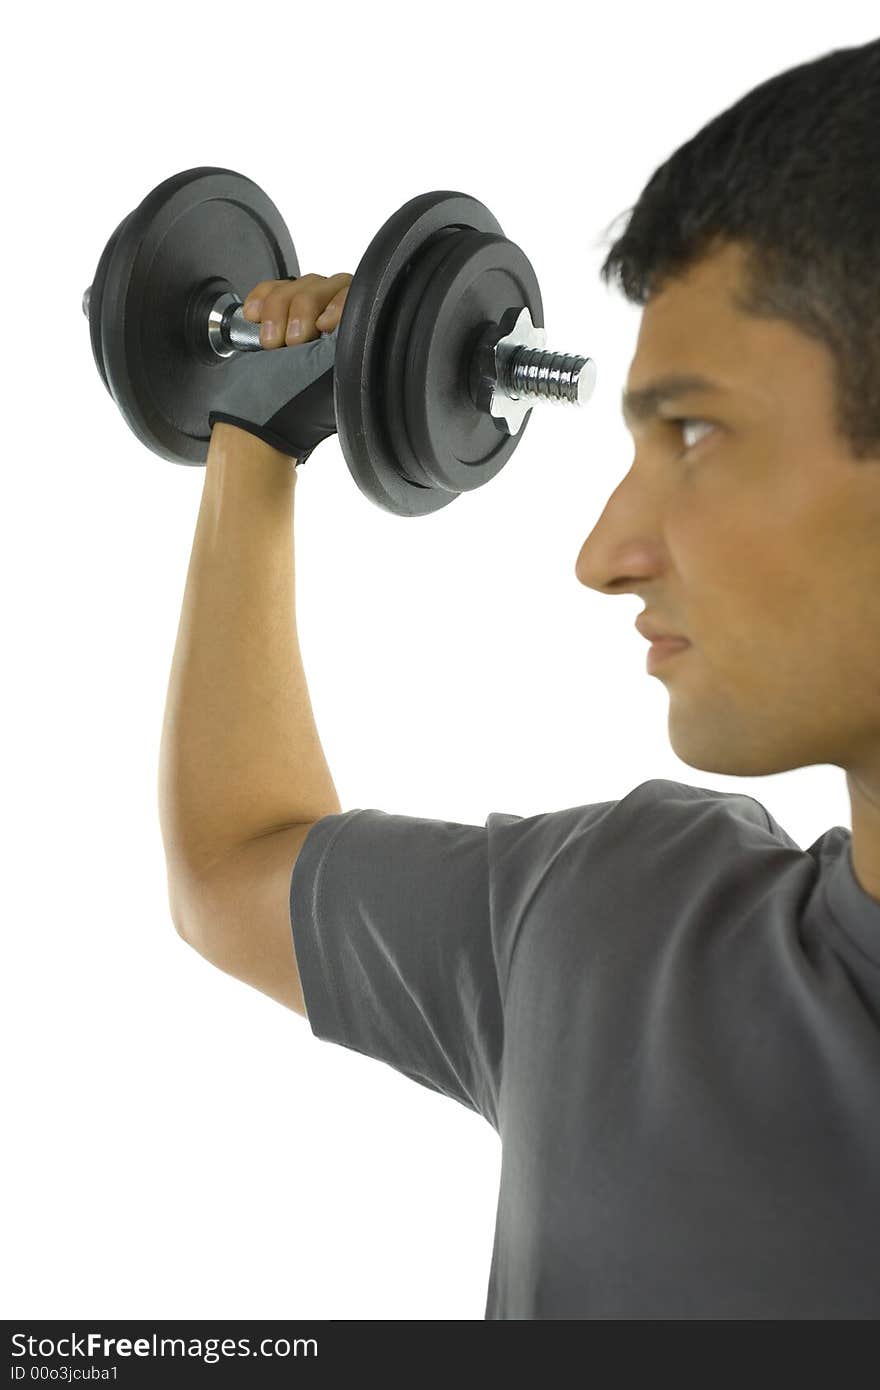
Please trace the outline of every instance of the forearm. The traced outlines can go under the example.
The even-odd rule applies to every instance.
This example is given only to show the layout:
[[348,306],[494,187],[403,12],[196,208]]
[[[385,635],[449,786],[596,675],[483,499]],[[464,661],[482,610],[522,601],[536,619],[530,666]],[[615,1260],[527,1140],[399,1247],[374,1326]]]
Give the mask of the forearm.
[[218,424],[212,434],[201,501],[169,681],[159,758],[159,813],[169,875],[198,873],[245,841],[282,826],[308,822],[342,809],[319,740],[300,653],[296,626],[293,516],[296,474],[293,462],[245,431]]

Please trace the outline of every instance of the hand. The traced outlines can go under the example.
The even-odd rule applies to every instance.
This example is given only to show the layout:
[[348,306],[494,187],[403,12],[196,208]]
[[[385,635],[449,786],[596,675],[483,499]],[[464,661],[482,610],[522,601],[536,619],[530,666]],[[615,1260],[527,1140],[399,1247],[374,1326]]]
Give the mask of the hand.
[[353,276],[346,272],[329,277],[309,273],[294,280],[269,280],[261,282],[247,296],[242,309],[243,316],[250,322],[261,323],[260,341],[263,348],[269,349],[300,344],[313,340],[326,332],[331,334],[338,325]]
[[208,424],[228,424],[251,433],[275,449],[295,459],[298,466],[305,463],[319,443],[336,433],[335,400],[335,336],[353,276],[346,273],[328,277],[311,274],[291,280],[261,281],[247,297],[241,312],[248,321],[261,324],[261,347],[301,346],[300,351],[285,358],[258,352],[240,353],[217,393]]

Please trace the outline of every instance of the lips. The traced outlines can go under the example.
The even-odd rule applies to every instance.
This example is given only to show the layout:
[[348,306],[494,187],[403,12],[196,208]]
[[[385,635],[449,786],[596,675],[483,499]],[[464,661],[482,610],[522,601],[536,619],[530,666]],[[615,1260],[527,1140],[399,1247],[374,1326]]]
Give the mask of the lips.
[[681,634],[663,628],[652,619],[646,618],[644,614],[636,618],[635,625],[638,632],[647,640],[652,643],[669,640],[689,644],[689,640]]
[[685,652],[691,645],[687,639],[675,639],[667,638],[654,641],[649,648],[646,663],[646,668],[650,674],[654,673],[658,666],[667,661],[676,655]]

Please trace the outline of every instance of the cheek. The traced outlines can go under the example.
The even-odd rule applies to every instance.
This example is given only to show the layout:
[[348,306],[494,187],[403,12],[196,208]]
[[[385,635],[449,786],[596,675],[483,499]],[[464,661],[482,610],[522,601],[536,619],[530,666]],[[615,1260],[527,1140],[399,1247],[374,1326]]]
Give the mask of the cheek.
[[777,517],[768,516],[767,507],[745,509],[742,498],[719,498],[710,506],[696,505],[695,499],[677,507],[674,520],[667,525],[666,534],[670,563],[681,608],[680,615],[695,640],[721,656],[726,652],[763,659],[783,641],[792,642],[793,626],[810,622],[816,599],[805,579],[803,551]]

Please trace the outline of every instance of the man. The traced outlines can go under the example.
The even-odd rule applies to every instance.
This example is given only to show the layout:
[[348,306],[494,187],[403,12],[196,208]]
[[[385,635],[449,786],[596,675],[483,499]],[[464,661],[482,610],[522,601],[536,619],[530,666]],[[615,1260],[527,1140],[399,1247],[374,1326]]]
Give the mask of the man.
[[[487,1318],[878,1318],[880,1308],[880,904],[880,234],[876,216],[880,162],[880,41],[832,53],[769,80],[709,124],[654,174],[603,266],[644,309],[623,405],[636,456],[577,558],[577,578],[603,593],[640,595],[646,636],[681,636],[677,649],[658,642],[653,669],[668,687],[671,747],[692,768],[749,778],[827,762],[846,771],[853,832],[834,826],[804,853],[755,799],[659,779],[643,783],[621,799],[526,818],[493,812],[482,827],[356,809],[343,812],[319,741],[296,639],[291,525],[296,459],[332,432],[298,397],[271,417],[224,414],[214,430],[169,690],[159,789],[172,915],[184,938],[206,958],[307,1017],[315,1035],[370,1055],[482,1114],[502,1138],[502,1169]],[[248,310],[269,346],[312,341],[338,324],[350,276],[259,285]]]

